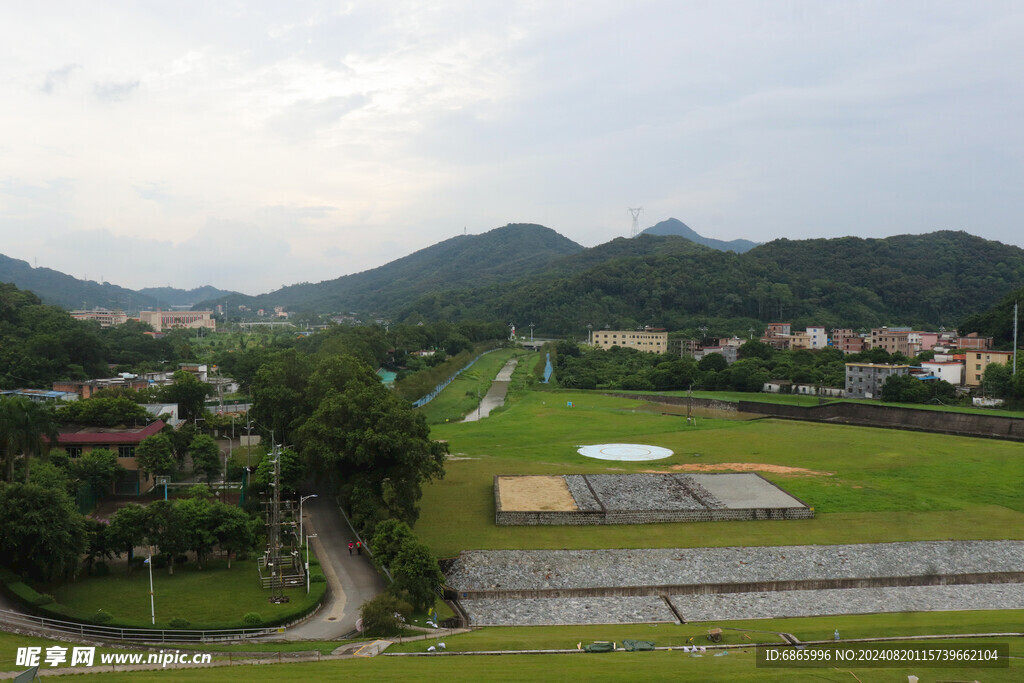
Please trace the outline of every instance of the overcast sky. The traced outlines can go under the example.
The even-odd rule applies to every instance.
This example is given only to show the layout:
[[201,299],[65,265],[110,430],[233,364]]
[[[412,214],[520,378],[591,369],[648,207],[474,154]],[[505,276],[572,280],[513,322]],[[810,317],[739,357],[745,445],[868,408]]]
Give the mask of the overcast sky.
[[599,1],[229,2],[35,1],[3,3],[0,14],[0,253],[72,274],[131,287],[213,285],[255,294],[298,282],[318,281],[372,268],[460,233],[480,233],[513,222],[539,222],[588,247],[630,233],[629,207],[642,206],[641,228],[674,216],[705,236],[757,240],[857,235],[866,237],[956,229],[1023,247],[1024,2],[1011,1]]

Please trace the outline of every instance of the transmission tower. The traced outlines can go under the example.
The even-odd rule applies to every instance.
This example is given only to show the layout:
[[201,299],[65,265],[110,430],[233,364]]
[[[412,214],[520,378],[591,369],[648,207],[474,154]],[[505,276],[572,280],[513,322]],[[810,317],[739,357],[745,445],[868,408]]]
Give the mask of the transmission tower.
[[627,210],[632,216],[632,220],[631,237],[636,237],[640,232],[638,219],[640,214],[643,210],[643,207],[638,207],[634,208],[627,208]]

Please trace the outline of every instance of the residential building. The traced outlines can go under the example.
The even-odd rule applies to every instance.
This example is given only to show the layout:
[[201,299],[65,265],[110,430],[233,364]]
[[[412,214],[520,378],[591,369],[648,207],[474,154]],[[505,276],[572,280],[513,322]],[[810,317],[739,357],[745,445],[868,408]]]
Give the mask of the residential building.
[[858,353],[864,350],[865,344],[865,339],[851,329],[846,328],[844,329],[833,329],[830,343],[832,347],[840,350],[845,354]]
[[890,377],[896,375],[909,375],[910,366],[906,365],[874,364],[870,363],[845,363],[845,375],[846,397],[851,398],[881,398],[881,390],[886,380]]
[[804,349],[812,349],[812,336],[806,332],[795,332],[789,336],[789,348],[793,350]]
[[977,387],[981,385],[984,373],[989,364],[996,363],[1005,365],[1012,364],[1013,352],[1009,351],[967,351],[965,355],[965,376],[964,383],[970,387]]
[[966,336],[957,337],[954,343],[957,348],[964,350],[985,350],[990,349],[993,341],[992,337],[979,337],[977,333],[971,333]]
[[814,350],[822,349],[828,346],[828,339],[825,327],[823,326],[808,326],[806,329],[806,333],[810,339],[810,348]]
[[791,346],[791,323],[769,323],[768,327],[760,340],[761,342],[769,345],[778,350],[788,350]]
[[666,353],[668,349],[668,333],[664,331],[655,331],[646,329],[629,331],[617,330],[600,330],[592,332],[592,342],[593,346],[604,349],[609,349],[615,346],[630,348],[652,353]]
[[128,319],[126,314],[121,310],[113,311],[98,307],[91,310],[78,310],[69,312],[70,316],[78,320],[95,320],[104,328],[125,323]]
[[109,449],[118,455],[118,463],[126,470],[114,486],[114,493],[121,495],[139,495],[151,489],[155,482],[152,475],[140,471],[135,454],[135,449],[141,441],[160,432],[164,426],[163,421],[157,420],[149,425],[120,429],[116,428],[86,427],[66,427],[59,430],[57,444],[51,448],[63,448],[70,458],[77,458],[94,449]]
[[140,311],[139,316],[140,321],[149,324],[156,333],[175,328],[189,328],[193,329],[204,328],[212,331],[216,329],[216,322],[211,317],[213,311],[168,311],[159,310],[155,311]]
[[963,375],[964,365],[957,361],[936,361],[921,362],[921,366],[924,371],[940,380],[942,380],[954,385],[959,385],[963,383]]
[[898,353],[908,357],[915,355],[910,352],[909,341],[910,328],[894,328],[883,327],[872,329],[867,339],[867,349],[880,348],[891,354]]

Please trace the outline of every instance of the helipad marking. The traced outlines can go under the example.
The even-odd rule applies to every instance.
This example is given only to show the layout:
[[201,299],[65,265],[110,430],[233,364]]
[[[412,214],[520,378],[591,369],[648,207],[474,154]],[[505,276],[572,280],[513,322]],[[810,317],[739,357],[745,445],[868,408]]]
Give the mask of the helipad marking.
[[587,457],[605,460],[630,461],[646,461],[663,459],[674,455],[672,450],[660,447],[640,444],[598,444],[596,445],[586,445],[578,447],[578,453]]

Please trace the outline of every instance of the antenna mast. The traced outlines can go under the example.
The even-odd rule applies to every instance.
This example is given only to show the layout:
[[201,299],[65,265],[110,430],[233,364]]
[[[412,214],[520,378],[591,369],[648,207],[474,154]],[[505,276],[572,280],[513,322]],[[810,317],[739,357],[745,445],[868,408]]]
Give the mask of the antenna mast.
[[632,225],[630,238],[635,237],[640,233],[638,218],[640,214],[643,211],[643,207],[638,207],[634,208],[627,208],[627,210],[632,216]]

